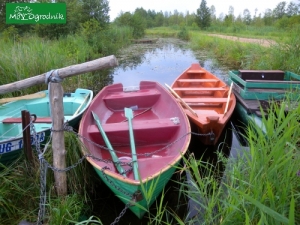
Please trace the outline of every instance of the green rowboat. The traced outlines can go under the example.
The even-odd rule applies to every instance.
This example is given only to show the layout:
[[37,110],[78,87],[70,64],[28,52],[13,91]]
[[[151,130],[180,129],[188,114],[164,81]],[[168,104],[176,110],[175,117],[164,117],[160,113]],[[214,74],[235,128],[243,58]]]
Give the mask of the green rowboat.
[[269,99],[280,99],[284,98],[288,94],[290,100],[294,100],[298,98],[298,93],[296,92],[300,90],[300,75],[293,73],[289,71],[271,70],[234,70],[229,72],[229,78],[228,82],[230,85],[233,81],[233,90],[238,94],[244,99],[266,100]]
[[[41,144],[45,144],[50,134],[50,129],[52,126],[50,111],[50,107],[48,91],[46,90],[38,93],[43,97],[31,99],[25,99],[13,101],[0,106],[0,163],[7,165],[17,159],[23,152],[23,135],[21,115],[21,110],[27,110],[31,114],[36,115],[36,121],[34,122],[37,138]],[[93,93],[91,90],[83,89],[76,89],[75,93],[65,93],[63,97],[64,117],[66,122],[72,127],[77,128],[83,113],[88,107],[91,102],[93,97]],[[33,137],[31,137],[31,144],[35,145]]]
[[[281,104],[284,99],[295,103],[299,99],[300,81],[300,76],[294,73],[287,71],[286,72],[278,70],[235,70],[233,71],[229,71],[228,84],[233,83],[233,91],[236,97],[237,102],[234,114],[235,119],[243,126],[245,127],[251,124],[255,124],[258,128],[263,130],[265,129],[262,121],[263,113],[267,119],[271,103]],[[290,109],[286,106],[284,106],[286,112]]]

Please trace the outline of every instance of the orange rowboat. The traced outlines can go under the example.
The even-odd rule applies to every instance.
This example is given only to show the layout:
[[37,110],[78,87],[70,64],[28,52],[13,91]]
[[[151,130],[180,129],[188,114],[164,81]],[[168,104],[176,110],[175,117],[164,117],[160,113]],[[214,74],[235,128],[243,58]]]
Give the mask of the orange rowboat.
[[197,129],[200,135],[200,140],[206,145],[215,145],[217,142],[226,124],[229,120],[234,110],[236,103],[236,99],[232,91],[232,87],[230,87],[222,80],[203,68],[198,64],[193,64],[179,76],[170,87],[168,87],[173,94],[182,105],[191,123],[193,123]]

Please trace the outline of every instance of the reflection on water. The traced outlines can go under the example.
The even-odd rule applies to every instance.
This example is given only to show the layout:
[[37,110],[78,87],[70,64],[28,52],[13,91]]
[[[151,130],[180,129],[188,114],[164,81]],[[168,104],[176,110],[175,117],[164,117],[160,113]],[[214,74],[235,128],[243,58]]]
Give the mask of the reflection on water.
[[226,77],[228,72],[227,68],[220,68],[213,59],[208,58],[205,52],[193,52],[187,47],[187,43],[176,39],[160,39],[154,44],[136,44],[122,52],[120,56],[117,57],[120,65],[113,71],[113,83],[123,83],[124,86],[137,86],[141,80],[147,80],[156,81],[164,85],[165,82],[170,86],[176,77],[177,77],[193,63],[198,63],[207,70],[220,77]]

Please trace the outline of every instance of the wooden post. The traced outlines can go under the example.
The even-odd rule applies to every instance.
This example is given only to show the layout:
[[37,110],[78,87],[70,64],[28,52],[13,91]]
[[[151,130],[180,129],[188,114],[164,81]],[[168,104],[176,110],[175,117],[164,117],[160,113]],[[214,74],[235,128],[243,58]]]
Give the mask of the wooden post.
[[[66,159],[65,161],[66,152],[64,142],[64,134],[63,127],[64,123],[63,102],[63,89],[61,83],[50,83],[50,89],[49,91],[52,121],[52,127],[53,131],[52,136],[53,163],[53,166],[58,169],[66,169]],[[67,194],[67,185],[66,172],[60,172],[54,171],[54,175],[56,191],[59,196],[63,196]]]
[[22,120],[23,138],[23,146],[26,160],[31,163],[33,163],[33,154],[31,146],[30,130],[30,126],[28,126],[30,123],[30,115],[28,111],[26,110],[22,110],[21,113]]

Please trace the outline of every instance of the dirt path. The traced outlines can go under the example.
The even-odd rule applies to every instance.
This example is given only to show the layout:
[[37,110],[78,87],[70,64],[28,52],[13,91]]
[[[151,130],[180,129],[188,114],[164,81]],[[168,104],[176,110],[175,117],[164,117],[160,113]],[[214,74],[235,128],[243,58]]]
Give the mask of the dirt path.
[[276,43],[276,42],[272,40],[260,39],[248,38],[244,38],[232,36],[223,35],[215,34],[207,34],[210,36],[214,36],[235,41],[245,42],[252,43],[256,43],[261,45],[265,47],[269,47],[274,44]]

